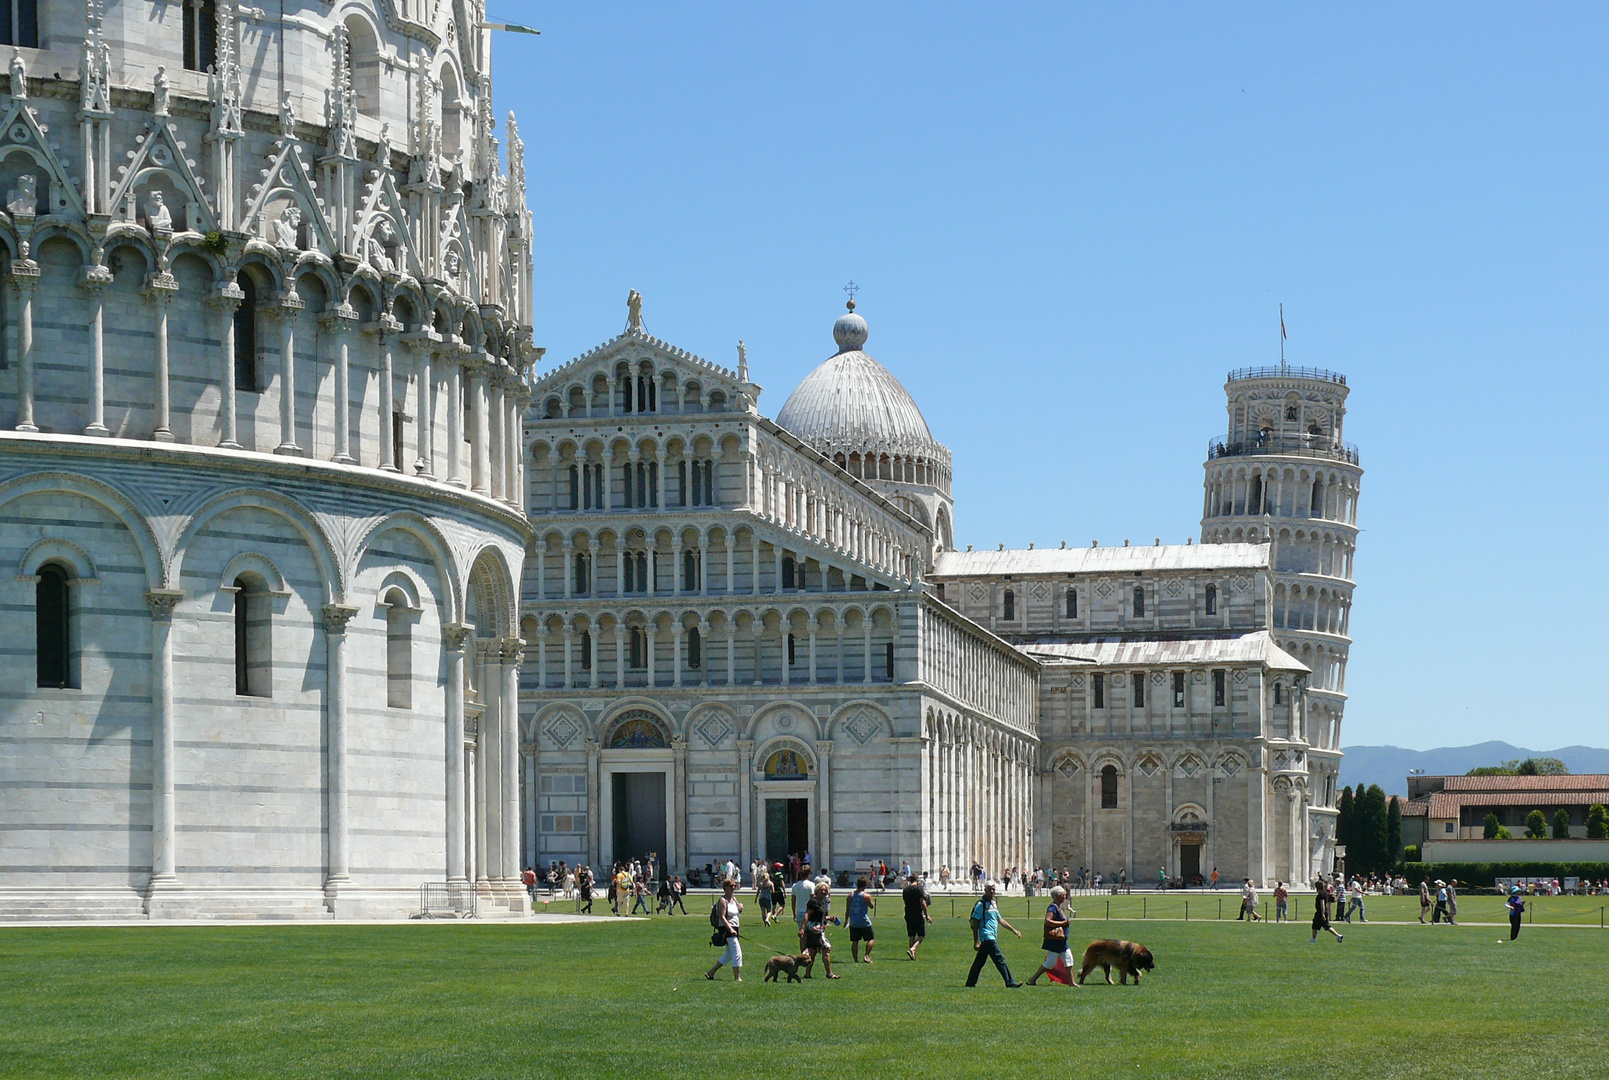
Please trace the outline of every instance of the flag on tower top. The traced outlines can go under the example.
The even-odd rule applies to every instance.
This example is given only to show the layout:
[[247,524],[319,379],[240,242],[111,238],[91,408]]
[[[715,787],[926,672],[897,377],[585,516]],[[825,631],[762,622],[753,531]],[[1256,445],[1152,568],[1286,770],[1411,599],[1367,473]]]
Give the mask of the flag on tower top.
[[1283,307],[1281,302],[1279,308],[1282,340],[1288,340],[1288,335],[1283,318]]

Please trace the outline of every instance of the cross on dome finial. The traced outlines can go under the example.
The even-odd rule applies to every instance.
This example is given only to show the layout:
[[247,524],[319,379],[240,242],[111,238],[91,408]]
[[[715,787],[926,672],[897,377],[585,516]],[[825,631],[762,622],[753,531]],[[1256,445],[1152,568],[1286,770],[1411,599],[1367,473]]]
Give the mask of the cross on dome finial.
[[855,303],[854,296],[861,288],[851,280],[843,289],[849,295],[849,299],[846,305],[847,309],[851,311],[855,310]]

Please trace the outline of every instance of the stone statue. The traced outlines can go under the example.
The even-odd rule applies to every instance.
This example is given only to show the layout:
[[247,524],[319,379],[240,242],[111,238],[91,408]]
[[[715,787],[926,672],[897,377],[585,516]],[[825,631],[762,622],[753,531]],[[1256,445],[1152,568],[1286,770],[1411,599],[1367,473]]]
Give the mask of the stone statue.
[[370,263],[383,274],[397,271],[397,261],[391,254],[397,244],[397,236],[389,221],[383,218],[377,222],[372,232],[370,243]]
[[8,191],[6,210],[14,216],[34,217],[37,212],[37,178],[32,174],[23,174],[18,177],[16,187]]
[[295,139],[296,127],[296,120],[292,104],[292,97],[288,93],[281,104],[280,113],[280,125],[282,139]]
[[28,95],[26,67],[20,49],[15,49],[10,64],[10,71],[11,93],[14,98],[21,100],[27,99]]
[[746,347],[744,341],[740,339],[737,346],[738,356],[738,377],[741,381],[748,382],[748,368],[746,354]]
[[165,197],[161,191],[152,191],[145,206],[147,228],[153,232],[164,231],[171,231],[173,227],[171,212],[165,203]]
[[299,250],[298,229],[301,223],[301,209],[293,203],[286,207],[278,219],[273,222],[276,246],[286,249]]
[[449,250],[443,259],[445,271],[450,278],[457,278],[461,272],[462,266],[461,258],[456,250]]
[[392,140],[390,134],[389,123],[383,123],[378,137],[376,155],[376,163],[383,169],[389,169],[393,150]]
[[637,290],[631,289],[628,295],[628,329],[639,331],[643,330],[642,321],[642,296]]
[[169,116],[169,102],[170,88],[168,79],[165,73],[165,67],[159,65],[154,78],[154,114],[159,117]]

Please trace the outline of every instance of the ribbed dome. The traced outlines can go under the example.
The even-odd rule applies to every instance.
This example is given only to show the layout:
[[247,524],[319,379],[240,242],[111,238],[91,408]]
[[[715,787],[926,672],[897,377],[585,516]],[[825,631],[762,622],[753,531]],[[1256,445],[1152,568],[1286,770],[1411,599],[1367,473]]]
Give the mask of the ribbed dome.
[[867,451],[948,460],[948,451],[935,441],[913,397],[889,371],[861,350],[869,333],[864,319],[852,311],[838,319],[833,329],[840,351],[812,371],[792,393],[775,418],[779,425],[823,453]]

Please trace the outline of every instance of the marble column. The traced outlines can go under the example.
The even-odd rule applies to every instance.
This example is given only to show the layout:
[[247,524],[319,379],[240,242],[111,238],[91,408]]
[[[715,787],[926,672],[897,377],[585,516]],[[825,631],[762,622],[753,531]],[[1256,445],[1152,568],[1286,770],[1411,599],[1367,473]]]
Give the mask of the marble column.
[[462,474],[462,454],[464,409],[462,352],[455,346],[442,352],[443,361],[448,365],[447,424],[447,484],[458,487],[466,487]]
[[818,834],[816,852],[817,864],[824,873],[831,873],[832,835],[831,766],[833,744],[829,739],[815,742],[819,777],[817,814],[818,820]]
[[508,884],[515,910],[526,910],[529,896],[519,886],[520,868],[518,864],[520,811],[518,766],[519,760],[519,668],[523,658],[524,642],[517,637],[504,639],[500,646],[500,666],[501,688],[500,696],[501,802],[502,875]]
[[[505,446],[506,439],[505,424],[506,418],[504,381],[500,371],[493,369],[493,375],[489,382],[489,436],[488,447],[489,469],[488,481],[490,497],[500,500],[506,499],[507,491],[505,475],[507,456]],[[610,480],[606,468],[604,479],[606,488]]]
[[295,317],[305,306],[292,285],[291,289],[281,297],[277,314],[280,322],[281,336],[280,367],[280,442],[273,452],[284,455],[299,455],[303,451],[295,441],[296,401],[295,372]]
[[466,881],[467,867],[465,846],[466,822],[464,701],[465,683],[465,645],[470,629],[459,623],[442,627],[447,670],[445,693],[446,729],[445,735],[446,849],[446,879],[454,883]]
[[359,612],[355,606],[325,605],[323,611],[327,657],[326,686],[326,746],[328,842],[325,888],[327,901],[333,906],[339,886],[350,881],[348,790],[346,743],[346,677],[345,648],[347,624]]
[[170,274],[164,271],[148,275],[143,291],[155,309],[155,338],[153,418],[153,440],[160,442],[171,442],[175,439],[171,429],[171,400],[168,319],[169,308],[179,289],[178,281]]
[[395,410],[395,392],[394,335],[382,334],[379,343],[379,421],[378,430],[379,452],[379,469],[389,472],[402,472],[402,463],[397,460],[393,429]]
[[752,740],[737,739],[735,753],[735,765],[738,778],[739,818],[739,848],[740,862],[745,865],[753,860],[754,851],[752,819],[754,815],[753,772],[752,760],[756,743]]
[[150,645],[151,671],[152,820],[152,872],[150,881],[151,889],[177,884],[175,837],[174,688],[173,684],[172,613],[185,594],[180,590],[156,589],[145,593],[152,620]]
[[[685,739],[673,739],[672,810],[672,821],[668,830],[674,838],[673,851],[667,854],[667,863],[674,859],[674,866],[685,873],[688,857],[687,778],[687,758],[688,744]],[[663,873],[673,873],[671,866],[665,866]],[[747,865],[749,859],[745,854],[742,864]]]
[[[332,460],[338,463],[352,464],[355,460],[351,453],[352,440],[350,428],[351,406],[350,375],[350,346],[351,334],[358,321],[358,311],[343,303],[333,307],[321,317],[321,322],[337,341],[334,396],[335,414],[334,420],[335,448]],[[389,442],[390,432],[388,425],[384,433],[385,441]]]
[[17,421],[16,430],[26,432],[38,432],[34,414],[35,395],[34,388],[33,297],[40,275],[40,269],[34,261],[26,259],[12,262],[8,281],[16,293],[19,301],[18,328]]
[[[84,430],[86,436],[105,437],[111,434],[105,423],[104,335],[104,290],[114,281],[108,267],[96,264],[84,267],[77,284],[89,296],[91,349],[90,362],[90,419]],[[238,447],[234,434],[233,415],[232,306],[225,311],[228,364],[226,371],[229,377],[223,388],[224,401],[227,407],[225,447]]]
[[489,494],[488,418],[487,413],[487,366],[477,359],[468,363],[470,379],[469,396],[471,457],[471,489],[480,494]]

